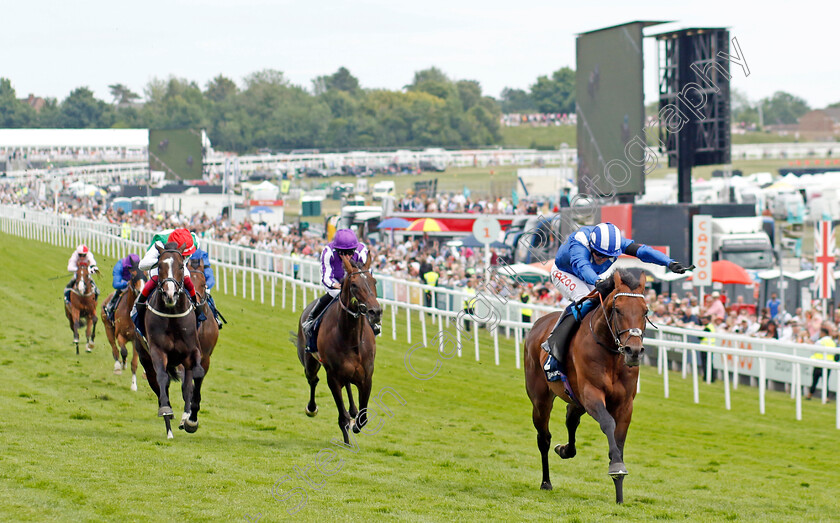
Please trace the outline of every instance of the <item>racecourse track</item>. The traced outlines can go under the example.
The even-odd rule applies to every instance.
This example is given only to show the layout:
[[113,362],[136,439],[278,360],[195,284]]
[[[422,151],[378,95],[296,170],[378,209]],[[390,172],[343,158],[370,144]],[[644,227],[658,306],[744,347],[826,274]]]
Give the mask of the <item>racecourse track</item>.
[[[585,521],[610,519],[765,520],[840,519],[837,486],[840,481],[832,407],[806,401],[801,423],[793,421],[791,400],[779,392],[768,392],[766,416],[757,413],[755,392],[746,386],[733,391],[732,411],[724,410],[722,386],[702,384],[702,405],[692,404],[690,382],[671,375],[671,398],[665,401],[655,368],[644,367],[624,459],[630,473],[624,484],[625,505],[615,506],[612,482],[607,475],[607,445],[594,420],[585,416],[578,433],[578,456],[566,462],[551,454],[553,492],[540,491],[540,462],[522,370],[465,357],[442,360],[439,373],[428,381],[417,380],[404,368],[404,324],[397,342],[380,336],[372,390],[389,388],[397,394],[385,398],[391,410],[376,433],[357,435],[351,449],[331,442],[339,437],[335,408],[324,379],[318,390],[319,415],[313,419],[303,415],[309,389],[288,337],[298,318],[292,312],[217,293],[217,303],[230,322],[223,330],[204,386],[201,425],[196,435],[179,432],[167,442],[153,393],[142,379],[138,393],[129,391],[130,374],[114,375],[111,352],[100,324],[93,353],[76,356],[61,305],[62,276],[69,252],[0,233],[0,466],[0,520],[276,520],[391,519],[414,520],[514,520],[555,518]],[[432,369],[436,357],[430,348],[413,353],[415,368]],[[567,441],[559,407],[552,422],[553,444]],[[99,259],[103,272],[109,275],[114,259]],[[105,295],[110,281],[103,277],[98,282]],[[176,413],[183,404],[174,388]],[[331,475],[317,472],[316,459]]]

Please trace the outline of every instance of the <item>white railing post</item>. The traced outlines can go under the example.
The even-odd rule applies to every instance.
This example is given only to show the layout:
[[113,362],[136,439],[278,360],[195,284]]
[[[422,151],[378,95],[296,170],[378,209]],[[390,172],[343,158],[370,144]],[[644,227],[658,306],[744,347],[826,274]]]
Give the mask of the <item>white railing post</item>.
[[520,336],[521,330],[520,332],[520,327],[516,326],[514,329],[515,354],[516,362],[516,368],[519,369],[520,367],[520,362],[521,358],[520,351],[520,346],[521,340]]
[[728,359],[725,354],[721,353],[721,357],[723,364],[723,379],[724,383],[725,405],[726,410],[731,410],[730,385],[729,376]]
[[796,409],[796,419],[801,421],[802,417],[802,388],[799,382],[801,379],[801,368],[799,363],[792,364],[795,374],[792,378],[792,389],[794,394]]
[[479,349],[479,336],[480,328],[478,322],[473,322],[473,328],[475,329],[474,338],[474,344],[475,356],[477,362],[480,358]]
[[765,387],[766,389],[765,360],[763,356],[759,356],[759,409],[761,414],[765,414]]
[[[823,368],[822,382],[821,399],[822,404],[826,404],[828,400],[827,397],[828,390],[829,372],[829,368]],[[823,351],[823,361],[829,361],[827,353]],[[840,398],[840,390],[838,390],[838,398]]]
[[691,361],[692,375],[693,385],[694,403],[699,403],[699,385],[698,380],[697,357],[697,352],[694,348],[691,351],[692,363]]
[[[406,310],[406,322],[407,328],[406,332],[407,338],[407,343],[410,344],[411,342],[411,326],[412,322],[411,315],[411,309],[408,305],[405,310]],[[410,300],[409,303],[410,306]]]
[[392,309],[391,310],[392,337],[392,340],[395,341],[397,340],[397,336],[396,315],[397,311],[396,302],[388,308]]

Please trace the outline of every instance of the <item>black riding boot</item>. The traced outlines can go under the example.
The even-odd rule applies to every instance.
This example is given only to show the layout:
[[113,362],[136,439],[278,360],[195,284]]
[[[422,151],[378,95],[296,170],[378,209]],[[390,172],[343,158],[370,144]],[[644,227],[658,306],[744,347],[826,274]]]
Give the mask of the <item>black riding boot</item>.
[[76,282],[76,278],[74,277],[66,286],[64,292],[65,303],[70,304],[70,293],[72,289]]
[[112,323],[114,322],[115,310],[118,302],[123,291],[121,289],[117,289],[114,294],[114,295],[107,305],[106,310],[107,316]]
[[135,303],[131,315],[132,319],[136,327],[145,338],[145,327],[144,320],[147,307],[147,298],[141,294]]
[[565,359],[571,339],[581,322],[588,312],[595,308],[596,304],[595,299],[582,299],[577,302],[571,303],[568,307],[568,313],[563,316],[559,324],[555,326],[548,339],[540,346],[545,350],[551,354],[557,361],[560,369],[565,373]]
[[548,347],[548,351],[558,363],[560,369],[565,373],[565,357],[568,352],[567,348],[571,338],[577,328],[580,324],[573,314],[567,314],[561,320],[559,324],[555,326],[548,339],[544,342],[542,346],[544,350]]
[[319,300],[312,309],[307,319],[303,324],[304,333],[308,339],[311,337],[313,329],[317,319],[333,298],[330,294],[324,294]]

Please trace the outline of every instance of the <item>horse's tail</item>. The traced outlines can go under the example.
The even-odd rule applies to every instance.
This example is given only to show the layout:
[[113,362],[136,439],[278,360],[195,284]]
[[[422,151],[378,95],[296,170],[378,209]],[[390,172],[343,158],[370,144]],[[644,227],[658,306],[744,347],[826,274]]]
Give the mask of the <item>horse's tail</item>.
[[169,367],[168,369],[167,367],[167,372],[170,377],[172,381],[179,382],[180,382],[180,377],[177,371],[177,367]]
[[298,338],[298,334],[293,331],[289,331],[289,341],[297,350],[299,341]]

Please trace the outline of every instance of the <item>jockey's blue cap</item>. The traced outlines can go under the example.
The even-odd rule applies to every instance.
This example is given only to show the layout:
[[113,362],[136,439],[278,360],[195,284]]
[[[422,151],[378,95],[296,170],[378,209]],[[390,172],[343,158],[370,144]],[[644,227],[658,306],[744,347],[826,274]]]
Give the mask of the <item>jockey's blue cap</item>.
[[621,233],[617,226],[611,223],[601,223],[594,228],[590,235],[590,246],[592,250],[603,256],[610,257],[617,257],[621,252]]

